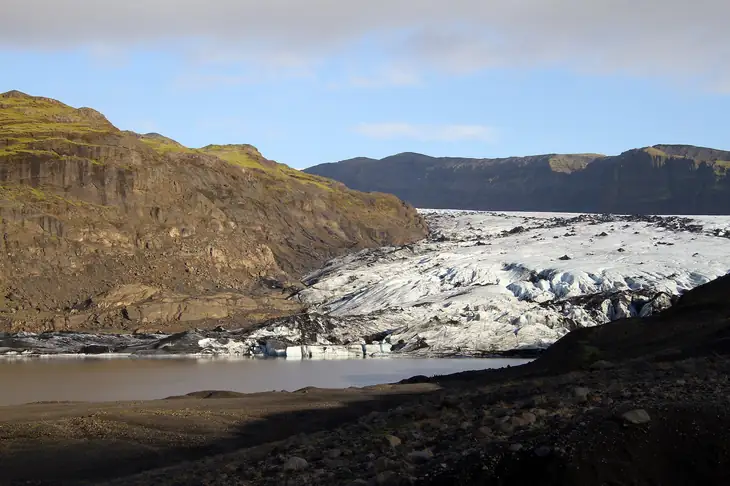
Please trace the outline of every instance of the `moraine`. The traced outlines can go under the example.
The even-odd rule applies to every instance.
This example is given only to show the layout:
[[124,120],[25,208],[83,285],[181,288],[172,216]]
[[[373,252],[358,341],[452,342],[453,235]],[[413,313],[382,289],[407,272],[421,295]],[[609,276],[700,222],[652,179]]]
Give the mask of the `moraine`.
[[124,355],[222,355],[287,356],[291,358],[338,358],[391,355],[430,356],[525,354],[547,347],[575,327],[599,325],[622,317],[645,316],[668,307],[683,292],[728,273],[730,269],[730,216],[683,217],[588,215],[545,213],[501,213],[468,211],[422,210],[431,230],[428,239],[403,247],[366,250],[334,260],[302,280],[307,287],[294,297],[308,305],[308,314],[273,320],[245,330],[196,330],[170,336],[157,334],[112,336],[66,333],[0,335],[0,356],[116,353]]

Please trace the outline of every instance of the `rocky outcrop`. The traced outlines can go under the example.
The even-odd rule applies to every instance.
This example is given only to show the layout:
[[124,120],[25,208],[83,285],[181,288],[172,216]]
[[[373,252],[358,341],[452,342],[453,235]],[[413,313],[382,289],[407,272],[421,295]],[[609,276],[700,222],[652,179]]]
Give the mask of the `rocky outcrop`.
[[178,330],[223,319],[243,324],[298,311],[300,307],[286,299],[297,285],[299,275],[348,250],[414,241],[426,235],[426,225],[412,208],[391,195],[358,193],[334,181],[306,174],[266,159],[250,145],[218,146],[190,149],[157,134],[140,135],[116,129],[102,114],[87,108],[75,109],[54,100],[9,91],[0,97],[0,331],[85,329],[122,331],[140,328]]
[[420,208],[539,211],[648,214],[730,214],[730,178],[726,175],[730,162],[730,152],[686,145],[657,145],[652,147],[630,150],[617,156],[606,156],[595,154],[555,154],[497,159],[436,158],[414,153],[403,153],[379,160],[360,158],[308,168],[306,172],[335,179],[354,189],[368,191],[382,191],[392,193]]

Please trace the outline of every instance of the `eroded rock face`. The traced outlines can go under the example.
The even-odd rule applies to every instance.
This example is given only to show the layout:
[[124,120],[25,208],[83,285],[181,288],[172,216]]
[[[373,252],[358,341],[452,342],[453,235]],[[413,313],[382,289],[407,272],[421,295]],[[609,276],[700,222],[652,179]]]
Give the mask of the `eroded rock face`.
[[413,209],[393,196],[354,192],[333,181],[302,173],[265,159],[252,146],[210,146],[194,151],[156,134],[145,136],[118,130],[99,113],[89,109],[76,110],[57,101],[15,93],[0,95],[0,318],[0,331],[83,329],[131,330],[142,325],[157,329],[187,329],[192,322],[229,318],[243,324],[296,311],[301,307],[286,300],[301,274],[350,249],[411,242],[426,235],[426,225]]

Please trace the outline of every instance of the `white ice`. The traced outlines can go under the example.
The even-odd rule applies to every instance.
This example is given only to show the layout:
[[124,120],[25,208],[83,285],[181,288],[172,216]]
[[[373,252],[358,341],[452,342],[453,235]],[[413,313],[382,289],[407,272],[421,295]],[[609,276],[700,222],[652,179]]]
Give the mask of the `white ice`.
[[[570,320],[582,326],[601,324],[613,319],[638,314],[628,301],[613,303],[606,298],[597,312],[574,305],[543,305],[585,295],[636,292],[678,294],[726,274],[730,269],[730,239],[722,236],[730,233],[730,217],[693,217],[693,223],[704,225],[700,233],[665,229],[651,222],[632,220],[595,224],[585,221],[550,228],[557,218],[575,218],[576,214],[540,213],[497,213],[466,211],[422,210],[431,230],[431,238],[407,247],[366,250],[334,260],[321,270],[308,276],[304,282],[314,282],[298,296],[312,311],[351,320],[338,333],[357,334],[355,317],[367,318],[371,330],[394,330],[388,341],[393,344],[422,341],[427,344],[424,353],[475,353],[547,346],[565,334]],[[521,225],[525,231],[503,235]],[[639,312],[649,313],[648,307]]]

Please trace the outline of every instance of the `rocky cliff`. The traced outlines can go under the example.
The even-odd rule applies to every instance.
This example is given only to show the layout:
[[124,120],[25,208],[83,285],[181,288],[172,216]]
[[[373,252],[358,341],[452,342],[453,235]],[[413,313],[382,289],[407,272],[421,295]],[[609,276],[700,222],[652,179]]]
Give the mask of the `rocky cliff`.
[[85,329],[89,330],[180,329],[233,319],[239,325],[297,311],[299,306],[286,298],[301,274],[348,250],[414,241],[426,235],[426,225],[411,207],[391,195],[359,193],[331,180],[306,174],[267,159],[250,145],[213,146],[193,150],[157,134],[142,135],[118,130],[101,114],[89,108],[75,109],[57,101],[13,91],[0,95],[0,321],[0,331]]
[[597,154],[555,154],[497,159],[438,158],[412,153],[403,153],[380,160],[360,158],[312,167],[305,172],[335,179],[354,189],[393,193],[418,207],[462,209],[585,212],[644,214],[730,214],[730,178],[726,175],[730,162],[730,152],[684,145],[657,145],[652,147],[630,150],[617,156],[605,156]]

